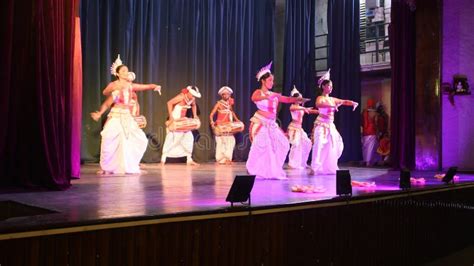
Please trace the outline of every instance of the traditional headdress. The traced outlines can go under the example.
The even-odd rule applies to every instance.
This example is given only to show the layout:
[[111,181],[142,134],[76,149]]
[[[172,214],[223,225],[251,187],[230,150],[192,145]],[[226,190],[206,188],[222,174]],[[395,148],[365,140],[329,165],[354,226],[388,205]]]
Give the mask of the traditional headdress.
[[220,95],[225,92],[227,91],[228,92],[231,94],[233,94],[233,90],[229,87],[227,86],[223,86],[223,88],[222,86],[218,92],[219,96]]
[[263,75],[268,74],[266,73],[271,73],[271,69],[270,71],[272,64],[272,60],[270,63],[259,70],[256,75],[257,81],[259,81]]
[[328,69],[328,70],[323,76],[322,75],[318,81],[318,86],[322,86],[321,85],[324,80],[330,80],[330,69]]
[[113,63],[110,69],[112,75],[118,75],[118,73],[116,71],[117,67],[118,67],[123,64],[122,60],[120,58],[120,54],[118,54],[117,59]]
[[186,90],[192,94],[190,95],[192,95],[197,98],[201,98],[201,93],[199,91],[198,87],[194,86],[188,86],[187,85]]
[[292,91],[290,92],[290,96],[294,97],[293,96],[293,95],[298,94],[300,94],[301,96],[301,94],[297,89],[295,85],[294,84]]

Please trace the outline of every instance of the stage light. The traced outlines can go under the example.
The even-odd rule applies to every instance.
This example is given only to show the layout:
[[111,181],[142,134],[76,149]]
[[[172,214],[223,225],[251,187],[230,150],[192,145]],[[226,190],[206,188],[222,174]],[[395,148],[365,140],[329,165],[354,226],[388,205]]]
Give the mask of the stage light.
[[235,202],[239,202],[243,203],[247,201],[249,206],[251,205],[251,191],[252,191],[255,180],[256,175],[238,175],[240,176],[236,176],[227,196],[226,201],[231,203],[231,207],[233,207],[233,203]]
[[342,196],[352,195],[351,175],[350,174],[349,170],[337,170],[336,175],[336,191],[337,195]]
[[450,167],[445,175],[442,180],[445,184],[454,183],[453,180],[453,179],[457,172],[458,167]]
[[404,189],[410,189],[411,187],[411,180],[410,182],[411,175],[410,171],[407,169],[405,168],[400,171],[399,184],[399,188],[403,190]]

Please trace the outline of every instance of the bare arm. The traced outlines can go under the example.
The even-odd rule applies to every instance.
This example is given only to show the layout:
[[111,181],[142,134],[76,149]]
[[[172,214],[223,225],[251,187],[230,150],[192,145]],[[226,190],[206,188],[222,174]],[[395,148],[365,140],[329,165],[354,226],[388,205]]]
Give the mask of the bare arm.
[[256,89],[252,95],[251,99],[254,103],[255,102],[268,99],[269,97],[269,95],[264,94],[263,96],[261,90],[257,89],[257,91]]
[[172,112],[174,105],[175,105],[182,101],[184,96],[181,94],[178,95],[171,99],[167,102],[167,107],[169,115],[169,120],[173,120],[172,113]]
[[286,103],[301,103],[303,99],[304,98],[298,97],[289,97],[281,95],[282,94],[277,94],[278,99],[279,97],[279,102]]
[[233,120],[237,120],[235,121],[240,122],[240,120],[234,111],[232,109],[232,114],[235,119]]
[[315,109],[311,109],[313,108],[309,109],[308,110],[308,114],[319,114],[319,110]]
[[315,106],[318,108],[336,108],[336,106],[326,101],[325,101],[324,97],[320,96],[318,96],[316,100]]
[[116,89],[116,85],[117,85],[115,81],[114,82],[110,82],[103,91],[103,95],[108,96]]
[[335,98],[333,97],[334,100],[337,106],[338,105],[353,106],[357,103],[355,102],[350,100],[346,100]]
[[134,83],[133,82],[132,87],[134,91],[139,91],[152,90],[160,86],[156,84],[142,84]]
[[96,112],[91,113],[91,116],[93,120],[98,121],[101,117],[110,107],[113,103],[113,97],[111,96],[109,96],[102,104],[99,109],[99,111],[94,111]]
[[197,113],[197,109],[195,101],[193,102],[191,107],[192,107],[193,118],[198,119]]
[[218,109],[219,104],[217,103],[216,103],[210,114],[210,121],[209,119],[211,126],[214,126],[214,122],[215,124],[213,117],[214,119],[214,116]]
[[353,111],[357,108],[358,104],[357,102],[349,100],[343,100],[336,98],[334,98],[336,105],[337,106],[343,105],[347,106],[351,106],[354,108],[352,109]]
[[313,107],[307,107],[296,105],[291,105],[290,107],[290,111],[294,111],[303,110],[305,113],[310,114],[319,114],[319,111],[317,109],[313,109]]
[[293,104],[290,106],[290,111],[305,110],[309,108],[305,108],[305,107]]

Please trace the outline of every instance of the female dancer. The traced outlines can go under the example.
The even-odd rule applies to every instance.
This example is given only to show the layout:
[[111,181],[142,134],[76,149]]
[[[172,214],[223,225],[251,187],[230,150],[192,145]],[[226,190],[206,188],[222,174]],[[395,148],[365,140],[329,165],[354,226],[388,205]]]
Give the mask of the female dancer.
[[[305,114],[318,114],[318,110],[313,110],[312,108],[308,108],[295,103],[290,106],[290,110],[292,118],[292,122],[289,124],[287,132],[291,146],[288,165],[290,168],[299,169],[303,169],[310,166],[307,165],[308,156],[311,150],[312,145],[311,141],[306,133],[302,127],[303,118]],[[290,94],[293,97],[301,97],[300,92],[294,87]]]
[[249,128],[250,138],[252,142],[246,166],[249,173],[263,179],[286,179],[286,175],[282,168],[289,149],[289,143],[287,138],[276,122],[277,109],[280,102],[285,103],[292,103],[303,102],[304,98],[295,98],[282,96],[281,94],[272,92],[274,78],[270,70],[272,63],[264,67],[257,73],[256,77],[260,84],[260,88],[254,91],[251,98],[256,105],[258,110],[251,119],[251,123]]
[[343,100],[329,96],[332,91],[332,83],[330,79],[330,72],[329,71],[319,79],[318,83],[322,91],[322,95],[317,97],[316,102],[316,106],[320,112],[314,124],[313,133],[313,148],[311,168],[312,168],[311,174],[335,174],[339,169],[337,165],[338,160],[342,153],[344,147],[342,138],[334,124],[334,115],[340,105],[352,106],[354,111],[358,104],[359,103],[348,100]]
[[139,163],[146,149],[148,141],[144,133],[138,126],[131,114],[133,107],[133,103],[132,98],[135,91],[151,90],[153,89],[158,90],[159,86],[155,84],[135,84],[128,81],[129,73],[127,66],[123,65],[119,56],[111,68],[111,73],[117,77],[116,81],[110,83],[104,91],[104,93],[110,94],[98,111],[91,113],[91,117],[97,122],[108,108],[112,107],[104,127],[101,133],[102,140],[101,145],[100,165],[102,170],[101,174],[133,174],[140,173]]

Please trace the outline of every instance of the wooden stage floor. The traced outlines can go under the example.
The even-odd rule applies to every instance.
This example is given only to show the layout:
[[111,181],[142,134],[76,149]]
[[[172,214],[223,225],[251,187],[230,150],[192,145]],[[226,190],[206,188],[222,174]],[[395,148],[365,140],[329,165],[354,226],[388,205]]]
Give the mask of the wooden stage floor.
[[[13,201],[54,211],[55,213],[31,216],[16,217],[0,221],[0,234],[83,225],[102,224],[136,220],[155,219],[203,214],[229,212],[229,205],[225,199],[235,176],[247,174],[244,163],[236,163],[230,166],[222,166],[210,163],[197,166],[188,166],[181,164],[144,164],[143,169],[147,172],[143,175],[115,176],[99,176],[95,174],[99,169],[98,163],[83,165],[81,178],[73,181],[73,185],[68,191],[49,191],[0,194],[0,201]],[[256,180],[252,193],[252,205],[256,210],[297,205],[325,203],[336,201],[335,175],[317,176],[308,176],[308,170],[287,169],[288,180]],[[398,187],[398,172],[385,169],[369,168],[342,167],[351,171],[352,180],[372,182],[376,182],[376,187],[364,188],[353,187],[353,200],[364,198],[374,198],[402,193]],[[412,172],[412,176],[426,178],[426,184],[413,186],[411,192],[446,187],[434,176],[435,172]],[[326,187],[326,192],[309,194],[291,192],[292,185],[311,185]],[[474,182],[474,174],[459,174],[460,180],[453,186],[461,186]]]

